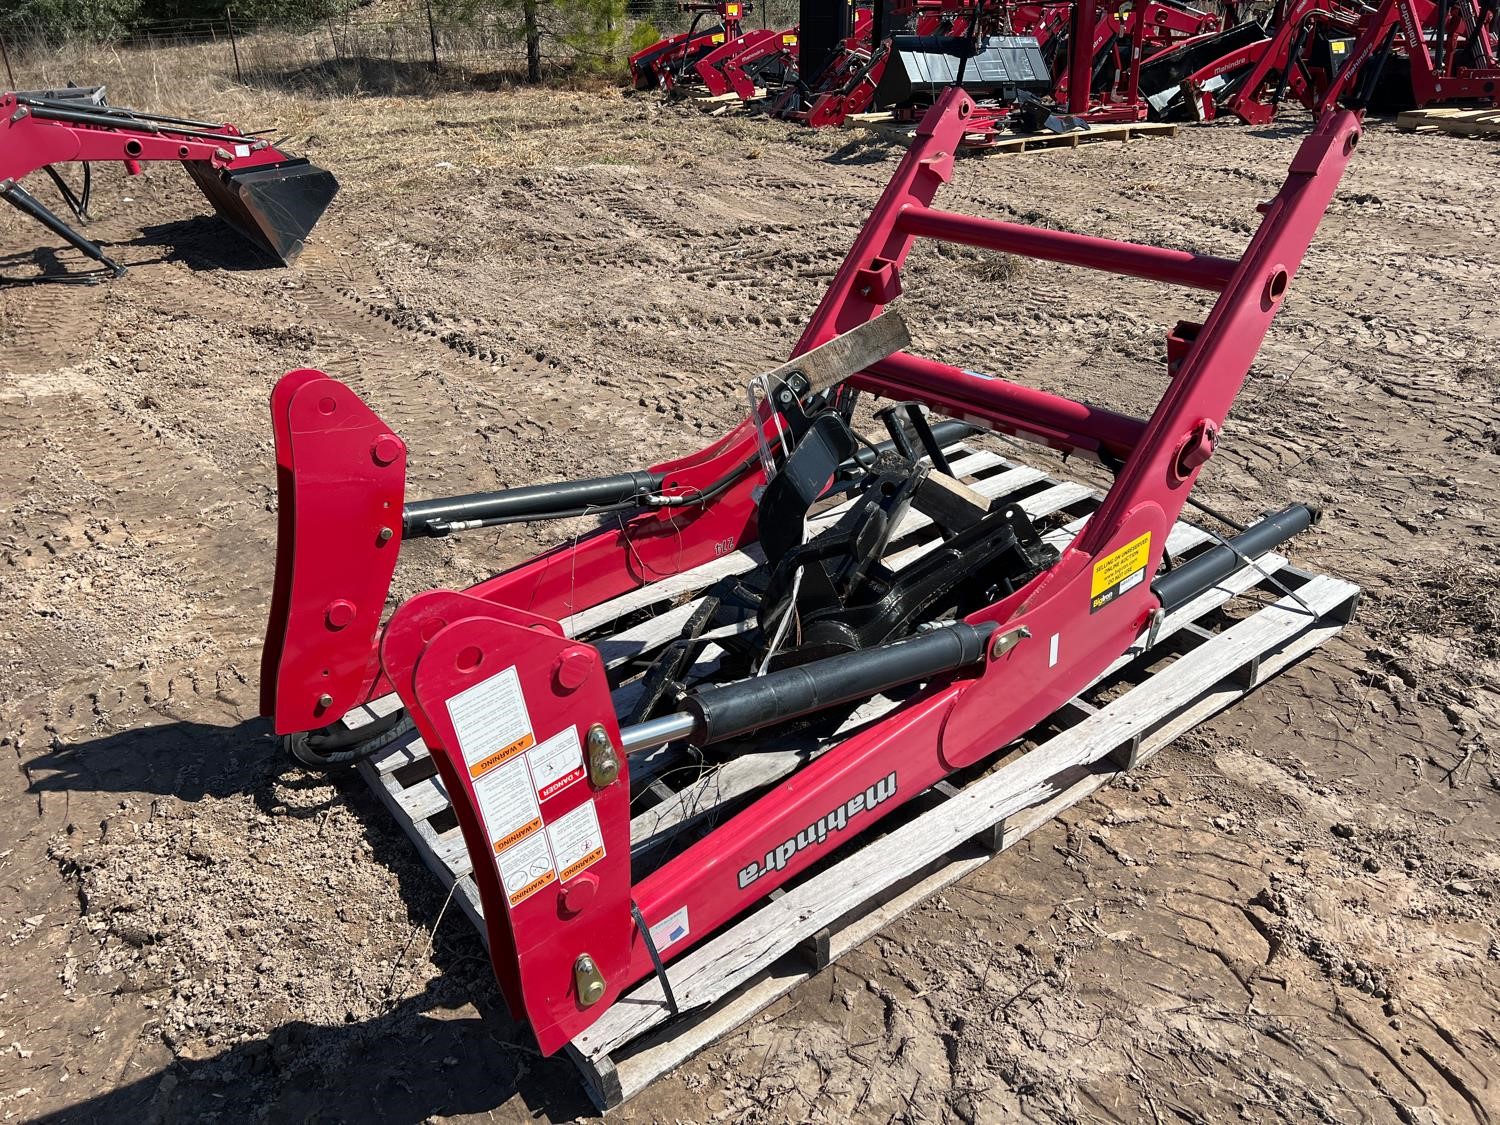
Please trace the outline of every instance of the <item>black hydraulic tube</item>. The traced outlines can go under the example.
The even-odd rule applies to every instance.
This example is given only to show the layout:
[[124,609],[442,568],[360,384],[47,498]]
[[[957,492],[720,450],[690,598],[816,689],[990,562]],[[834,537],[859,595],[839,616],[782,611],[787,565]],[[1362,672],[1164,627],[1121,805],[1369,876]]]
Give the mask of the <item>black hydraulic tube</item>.
[[[982,427],[956,420],[942,420],[930,425],[930,431],[938,448],[942,449],[974,433],[984,432]],[[894,441],[889,440],[874,444],[874,450],[866,446],[861,446],[842,467],[841,471],[852,471],[857,468],[867,468],[873,463],[879,453],[899,451]]]
[[1200,555],[1157,578],[1152,585],[1152,590],[1160,600],[1163,609],[1169,612],[1187,603],[1243,567],[1246,559],[1252,559],[1273,549],[1305,530],[1319,519],[1321,512],[1314,506],[1293,504],[1277,512],[1270,513],[1238,535]]
[[1293,66],[1299,61],[1307,39],[1312,31],[1312,23],[1310,18],[1299,27],[1288,53],[1286,64],[1281,71],[1271,99],[1272,104],[1278,107],[1284,98]]
[[917,636],[855,652],[833,656],[742,681],[701,689],[686,697],[682,707],[694,720],[693,742],[701,746],[941,674],[982,660],[998,624],[990,622],[975,625],[959,623],[936,628]]
[[403,538],[441,536],[451,531],[531,519],[540,519],[564,513],[583,513],[588,509],[630,503],[655,493],[661,486],[665,476],[644,472],[630,472],[602,478],[537,485],[499,491],[420,501],[406,505],[403,511]]
[[27,106],[33,117],[44,120],[56,120],[66,123],[99,126],[111,129],[128,128],[153,134],[169,133],[197,139],[231,144],[252,142],[254,138],[249,135],[222,132],[222,126],[215,126],[208,130],[159,122],[146,118],[117,116],[100,111],[83,111],[42,103]]
[[[647,504],[647,499],[657,493],[665,479],[662,475],[637,471],[601,478],[537,485],[499,491],[417,501],[406,505],[403,511],[403,539],[442,536],[454,532],[501,524],[587,514],[589,509]],[[979,430],[978,426],[946,419],[929,427],[939,449]],[[841,473],[852,474],[874,463],[877,454],[895,450],[893,441],[860,448],[841,467]]]
[[[225,124],[151,113],[107,104],[91,103],[95,106],[90,112],[116,118],[120,124],[127,124],[131,121],[146,121],[222,132]],[[16,93],[19,103],[35,108],[69,108],[81,101],[90,101],[93,88],[77,88],[71,91],[67,90]]]
[[108,268],[116,278],[126,273],[125,267],[108,257],[98,245],[80,234],[14,181],[0,181],[0,197],[24,213],[29,215],[84,254]]

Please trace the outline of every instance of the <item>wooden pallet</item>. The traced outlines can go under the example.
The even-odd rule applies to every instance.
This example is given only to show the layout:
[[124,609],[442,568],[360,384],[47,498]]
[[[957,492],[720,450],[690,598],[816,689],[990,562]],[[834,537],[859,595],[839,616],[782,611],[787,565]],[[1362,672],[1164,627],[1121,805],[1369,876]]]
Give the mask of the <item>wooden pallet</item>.
[[[741,98],[737,93],[733,92],[717,95],[710,94],[705,90],[692,90],[681,95],[682,99],[699,106],[710,107],[714,106],[743,104],[746,100]],[[766,97],[768,91],[763,87],[755,87],[750,101],[758,100]]]
[[[623,997],[568,1048],[601,1110],[631,1097],[916,905],[968,873],[1343,630],[1361,591],[1348,582],[1303,571],[1268,553],[1159,622],[1087,689],[1021,742],[911,800],[866,834],[670,965],[667,972],[684,1015],[671,1021],[659,982],[651,978]],[[794,771],[826,746],[812,752],[757,753],[686,771],[678,748],[662,748],[631,758],[633,795],[632,848],[637,857],[710,822]],[[360,770],[412,839],[427,865],[454,894],[483,936],[485,932],[469,859],[436,769],[420,740],[410,736]],[[573,616],[563,626],[597,646],[614,669],[675,638],[709,582],[761,565],[758,548],[749,548]],[[1076,535],[1100,500],[1099,493],[990,451],[959,444],[948,452],[953,469],[984,495],[1020,504],[1060,549]],[[889,566],[908,565],[940,541],[930,519],[910,511],[885,558]],[[1167,541],[1172,557],[1183,560],[1213,545],[1213,535],[1191,524],[1177,523]],[[880,696],[860,707],[840,729],[840,736],[900,705]],[[389,696],[345,720],[358,727],[399,705]],[[625,681],[613,692],[618,713],[629,713],[638,685]],[[841,505],[810,519],[814,531],[839,517]],[[694,669],[710,672],[718,657],[711,644]]]
[[1403,131],[1423,133],[1443,132],[1458,135],[1500,137],[1500,108],[1482,109],[1432,108],[1402,112],[1397,119],[1397,127]]
[[[1142,137],[1175,137],[1179,126],[1173,123],[1140,122],[1130,123],[1096,124],[1084,129],[1075,129],[1064,133],[1002,134],[991,144],[974,151],[991,152],[996,151],[1018,153],[1058,147],[1077,148],[1079,144],[1100,141],[1125,141]],[[908,144],[915,135],[915,124],[897,121],[893,112],[855,114],[845,118],[844,127],[876,130],[903,144]]]

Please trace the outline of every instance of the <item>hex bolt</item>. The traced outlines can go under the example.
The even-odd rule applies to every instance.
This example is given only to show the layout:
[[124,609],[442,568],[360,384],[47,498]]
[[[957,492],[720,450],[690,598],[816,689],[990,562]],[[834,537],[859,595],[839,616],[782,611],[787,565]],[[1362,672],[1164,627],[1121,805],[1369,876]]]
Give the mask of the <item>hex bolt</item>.
[[329,694],[325,692],[318,697],[318,708],[325,709],[331,706],[333,702],[333,697]]
[[388,433],[377,436],[372,447],[372,455],[377,464],[384,466],[393,463],[402,452],[402,444],[397,436]]
[[597,966],[590,955],[583,953],[575,960],[574,971],[575,986],[580,1004],[590,1006],[603,998],[606,990],[606,983]]
[[614,783],[619,777],[620,764],[613,744],[604,726],[596,723],[589,729],[587,737],[589,775],[592,783],[596,788],[604,788]]

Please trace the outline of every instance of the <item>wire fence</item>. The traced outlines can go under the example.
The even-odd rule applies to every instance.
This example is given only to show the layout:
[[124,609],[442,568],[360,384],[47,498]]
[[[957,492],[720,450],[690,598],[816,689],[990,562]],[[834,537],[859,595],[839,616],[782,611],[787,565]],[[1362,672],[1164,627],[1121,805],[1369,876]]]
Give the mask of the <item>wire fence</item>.
[[[358,12],[290,28],[280,21],[240,22],[229,7],[221,18],[160,21],[104,43],[74,37],[63,40],[21,27],[0,40],[6,88],[41,88],[73,82],[92,85],[104,79],[92,71],[103,64],[114,73],[174,74],[296,93],[398,93],[458,83],[500,84],[523,81],[527,74],[527,35],[518,10],[510,13],[485,12],[460,20],[446,20],[423,0],[418,0],[412,9],[398,18],[372,18]],[[622,19],[584,25],[574,7],[543,2],[536,7],[543,79],[583,73],[624,80],[626,57],[646,39],[685,29],[692,17],[679,11],[677,0],[627,0]],[[796,21],[797,0],[763,0],[746,20],[746,28],[789,26]]]
[[[7,89],[57,85],[59,79],[91,83],[91,75],[58,73],[75,60],[103,57],[131,61],[142,71],[191,59],[193,67],[237,83],[297,91],[397,92],[408,86],[488,76],[500,81],[524,79],[527,65],[525,28],[500,17],[470,19],[458,24],[421,16],[395,20],[330,20],[295,30],[273,24],[240,25],[228,14],[223,19],[170,21],[106,43],[15,34],[2,41]],[[544,8],[539,29],[543,78],[583,70],[605,73],[622,70],[636,19],[592,34],[549,17]]]

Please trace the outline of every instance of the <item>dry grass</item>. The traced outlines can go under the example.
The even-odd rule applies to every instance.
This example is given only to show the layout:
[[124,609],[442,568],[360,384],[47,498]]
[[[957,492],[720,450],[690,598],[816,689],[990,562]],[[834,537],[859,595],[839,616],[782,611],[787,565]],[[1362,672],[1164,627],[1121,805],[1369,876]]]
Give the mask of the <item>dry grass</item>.
[[1500,658],[1500,568],[1482,559],[1453,558],[1415,576],[1409,586],[1381,600],[1378,619],[1371,621],[1375,631],[1385,636],[1402,639],[1416,634],[1448,640],[1459,646],[1469,659],[1480,660]]
[[621,87],[596,77],[559,77],[544,90],[523,88],[508,71],[473,74],[450,67],[435,75],[427,66],[372,59],[331,58],[272,69],[274,60],[315,58],[308,36],[278,35],[243,37],[239,49],[247,81],[236,82],[228,42],[132,48],[71,45],[13,60],[20,88],[105,84],[111,103],[205,119],[226,120],[246,129],[268,129],[291,150],[326,165],[338,175],[347,194],[377,204],[411,192],[432,190],[434,178],[469,179],[490,169],[633,162],[650,158],[653,133],[650,129],[622,131],[600,127]]

